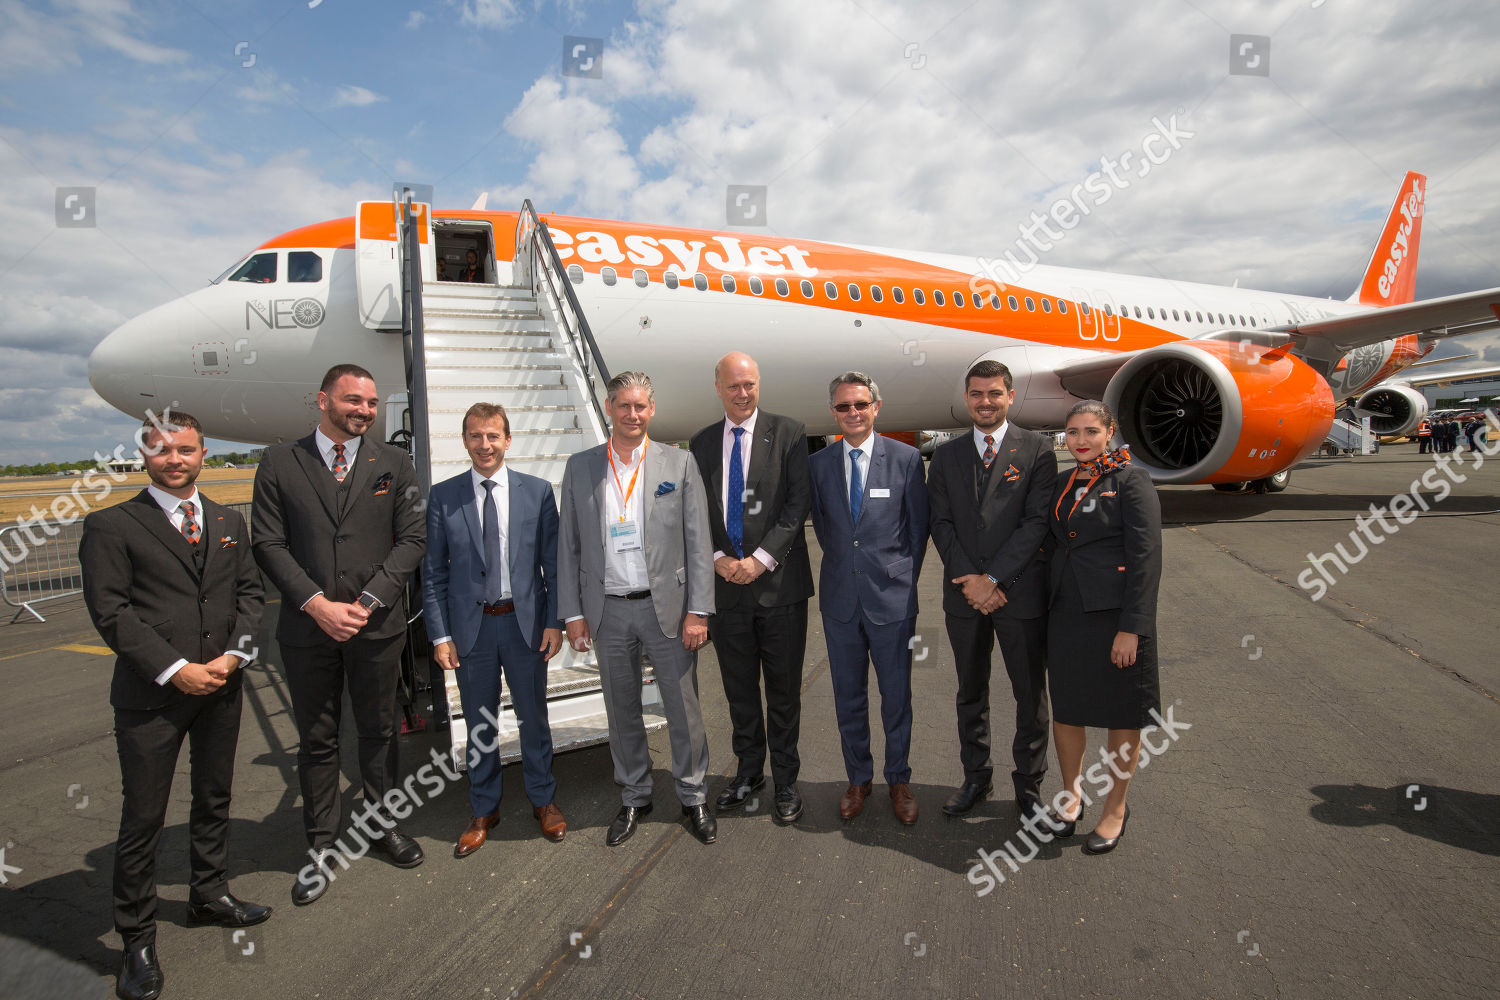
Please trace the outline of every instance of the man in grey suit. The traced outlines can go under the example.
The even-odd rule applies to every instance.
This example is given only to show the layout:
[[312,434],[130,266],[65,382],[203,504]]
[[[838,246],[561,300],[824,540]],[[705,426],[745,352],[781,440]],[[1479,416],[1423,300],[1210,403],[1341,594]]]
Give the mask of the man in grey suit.
[[697,692],[697,651],[708,639],[707,619],[714,612],[712,545],[705,493],[695,462],[687,451],[649,441],[647,433],[654,410],[654,388],[647,374],[631,371],[614,376],[607,385],[611,435],[607,443],[569,457],[562,485],[559,552],[559,609],[570,645],[580,651],[593,644],[600,666],[616,783],[621,787],[623,805],[607,834],[606,844],[617,847],[635,832],[639,819],[651,811],[651,761],[643,719],[641,653],[649,654],[666,713],[678,796],[692,833],[705,844],[716,840],[716,821],[706,805],[707,742]]
[[371,374],[358,365],[343,364],[327,371],[317,398],[322,418],[312,435],[268,448],[257,469],[252,514],[253,549],[257,564],[283,595],[276,631],[299,733],[298,769],[312,864],[302,869],[293,888],[293,903],[304,906],[318,899],[333,881],[319,874],[332,858],[340,824],[338,731],[346,679],[358,736],[358,755],[366,807],[354,820],[363,835],[339,853],[361,854],[372,845],[399,867],[412,868],[423,861],[422,847],[399,830],[384,803],[397,781],[395,714],[400,658],[406,639],[407,580],[420,563],[425,547],[424,505],[411,460],[405,451],[366,437],[381,401]]

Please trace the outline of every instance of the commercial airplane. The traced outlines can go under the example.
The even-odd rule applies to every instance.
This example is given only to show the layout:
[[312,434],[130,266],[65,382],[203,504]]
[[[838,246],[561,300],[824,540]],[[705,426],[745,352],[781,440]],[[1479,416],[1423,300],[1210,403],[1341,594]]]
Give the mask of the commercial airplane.
[[[1077,398],[1104,398],[1113,408],[1135,457],[1159,482],[1229,484],[1277,480],[1322,443],[1340,405],[1381,402],[1387,419],[1415,427],[1426,407],[1417,394],[1387,387],[1377,401],[1365,394],[1430,351],[1436,339],[1500,327],[1500,288],[1412,302],[1427,179],[1413,172],[1405,177],[1357,290],[1345,301],[1009,261],[1000,266],[974,257],[791,239],[760,231],[716,231],[551,215],[542,217],[609,369],[647,371],[659,389],[653,436],[683,440],[721,412],[712,388],[711,362],[730,349],[748,350],[761,363],[764,405],[803,420],[812,435],[836,431],[825,400],[829,378],[852,367],[873,375],[884,397],[881,431],[916,431],[965,425],[962,374],[982,357],[1006,362],[1016,378],[1012,419],[1022,426],[1056,430]],[[354,216],[310,225],[275,237],[243,258],[209,286],[139,316],[108,335],[90,356],[90,380],[101,397],[132,416],[170,404],[196,414],[214,437],[268,444],[307,433],[319,376],[331,364],[355,360],[371,370],[386,392],[405,388],[399,295],[377,269],[389,271],[395,252],[395,210],[391,202],[363,202]],[[422,274],[431,277],[440,258],[452,280],[472,249],[485,280],[508,282],[519,213],[485,211],[483,195],[470,211],[436,212],[418,204]]]

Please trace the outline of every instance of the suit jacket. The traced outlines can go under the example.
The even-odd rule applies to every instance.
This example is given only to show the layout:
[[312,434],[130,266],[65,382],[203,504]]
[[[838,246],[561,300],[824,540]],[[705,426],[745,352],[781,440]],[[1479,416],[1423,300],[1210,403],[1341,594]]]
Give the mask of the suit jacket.
[[[760,410],[756,418],[756,431],[745,476],[746,496],[743,517],[743,556],[762,548],[777,562],[777,568],[747,585],[733,584],[715,575],[715,601],[718,612],[734,608],[777,607],[807,600],[814,593],[804,527],[812,504],[805,427],[801,422]],[[696,433],[689,445],[704,482],[713,549],[735,556],[725,525],[723,489],[728,470],[723,467],[723,419]]]
[[[426,512],[427,546],[423,562],[422,591],[427,632],[433,639],[451,635],[461,657],[470,654],[482,625],[486,567],[480,515],[471,470],[467,470],[433,487]],[[508,507],[506,555],[511,593],[522,637],[533,648],[539,647],[544,628],[563,628],[557,613],[557,564],[558,510],[550,483],[506,466]]]
[[812,455],[810,462],[813,495],[811,519],[822,550],[819,586],[822,614],[845,623],[861,611],[873,624],[884,625],[915,617],[918,611],[917,586],[929,532],[929,504],[921,454],[911,446],[875,434],[858,524],[853,521],[844,469],[844,443],[833,444]]
[[[687,451],[652,440],[646,449],[641,474],[644,555],[655,612],[664,636],[676,638],[688,611],[710,614],[714,612],[712,547],[704,487],[695,462]],[[596,633],[603,613],[605,573],[604,534],[605,494],[608,465],[608,442],[569,457],[562,484],[558,565],[559,581],[558,614],[565,620],[582,615]]]
[[277,640],[290,645],[316,645],[331,639],[301,607],[320,590],[332,602],[353,602],[366,590],[381,602],[358,636],[388,639],[406,627],[406,585],[411,574],[420,564],[425,546],[424,503],[408,453],[368,437],[363,438],[343,484],[335,480],[311,436],[267,448],[255,476],[252,522],[254,559],[284,597],[277,628]]
[[[1121,609],[1119,630],[1144,635],[1155,635],[1156,608],[1161,572],[1161,530],[1159,498],[1147,471],[1137,465],[1129,465],[1102,475],[1081,499],[1075,495],[1089,480],[1079,479],[1071,491],[1058,497],[1050,521],[1053,542],[1049,571],[1050,593],[1054,600],[1067,580],[1076,581],[1086,611]],[[1068,472],[1058,475],[1058,493],[1067,488]]]
[[1046,544],[1057,479],[1057,463],[1050,440],[1041,435],[1010,424],[992,463],[982,498],[977,491],[984,469],[971,432],[949,441],[935,449],[928,472],[928,486],[932,512],[931,535],[944,566],[943,607],[948,615],[971,618],[978,614],[951,579],[973,573],[994,576],[1008,601],[996,614],[1014,618],[1036,618],[1046,614]]
[[117,655],[111,689],[111,705],[126,710],[159,710],[184,699],[232,697],[242,683],[243,670],[234,670],[224,685],[209,695],[187,695],[170,682],[159,686],[154,679],[179,659],[201,664],[235,648],[252,654],[263,607],[263,586],[251,555],[243,516],[202,496],[204,564],[200,572],[191,547],[146,489],[122,504],[91,513],[85,518],[79,554],[86,607],[103,640]]

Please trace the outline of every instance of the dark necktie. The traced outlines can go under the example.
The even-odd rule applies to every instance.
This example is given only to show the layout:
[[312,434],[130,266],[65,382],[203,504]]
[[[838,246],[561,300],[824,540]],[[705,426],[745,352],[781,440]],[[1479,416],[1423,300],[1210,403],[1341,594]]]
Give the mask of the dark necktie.
[[983,438],[986,446],[982,457],[982,461],[985,468],[989,468],[995,456],[994,440],[993,436],[988,434]]
[[179,508],[183,514],[183,518],[181,526],[181,533],[190,545],[196,546],[201,539],[202,535],[201,527],[196,518],[196,507],[191,501],[180,501]]
[[342,482],[346,477],[348,471],[348,467],[345,455],[345,446],[341,443],[335,443],[333,446],[334,456],[334,462],[332,468],[333,473],[337,481]]
[[497,484],[493,481],[488,479],[481,481],[486,493],[482,532],[484,552],[487,570],[484,597],[485,602],[492,604],[500,601],[503,590],[503,581],[501,548],[498,509],[494,491]]
[[743,557],[744,470],[741,449],[742,436],[745,432],[744,428],[736,427],[733,430],[734,439],[728,472],[726,528],[736,556]]
[[862,453],[856,449],[850,451],[849,502],[853,521],[857,524],[862,506],[863,478],[861,471],[860,460]]

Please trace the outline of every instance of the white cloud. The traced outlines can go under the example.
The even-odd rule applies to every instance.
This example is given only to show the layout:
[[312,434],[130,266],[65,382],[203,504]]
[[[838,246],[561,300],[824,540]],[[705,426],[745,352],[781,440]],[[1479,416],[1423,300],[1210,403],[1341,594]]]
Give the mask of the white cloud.
[[461,19],[462,23],[479,27],[497,29],[505,29],[516,23],[522,16],[515,0],[472,0],[461,5]]
[[407,20],[404,27],[409,30],[414,30],[420,27],[426,21],[427,16],[423,11],[413,10],[409,12]]
[[384,96],[376,93],[364,87],[355,85],[341,85],[336,89],[333,102],[334,107],[362,107],[389,100]]

